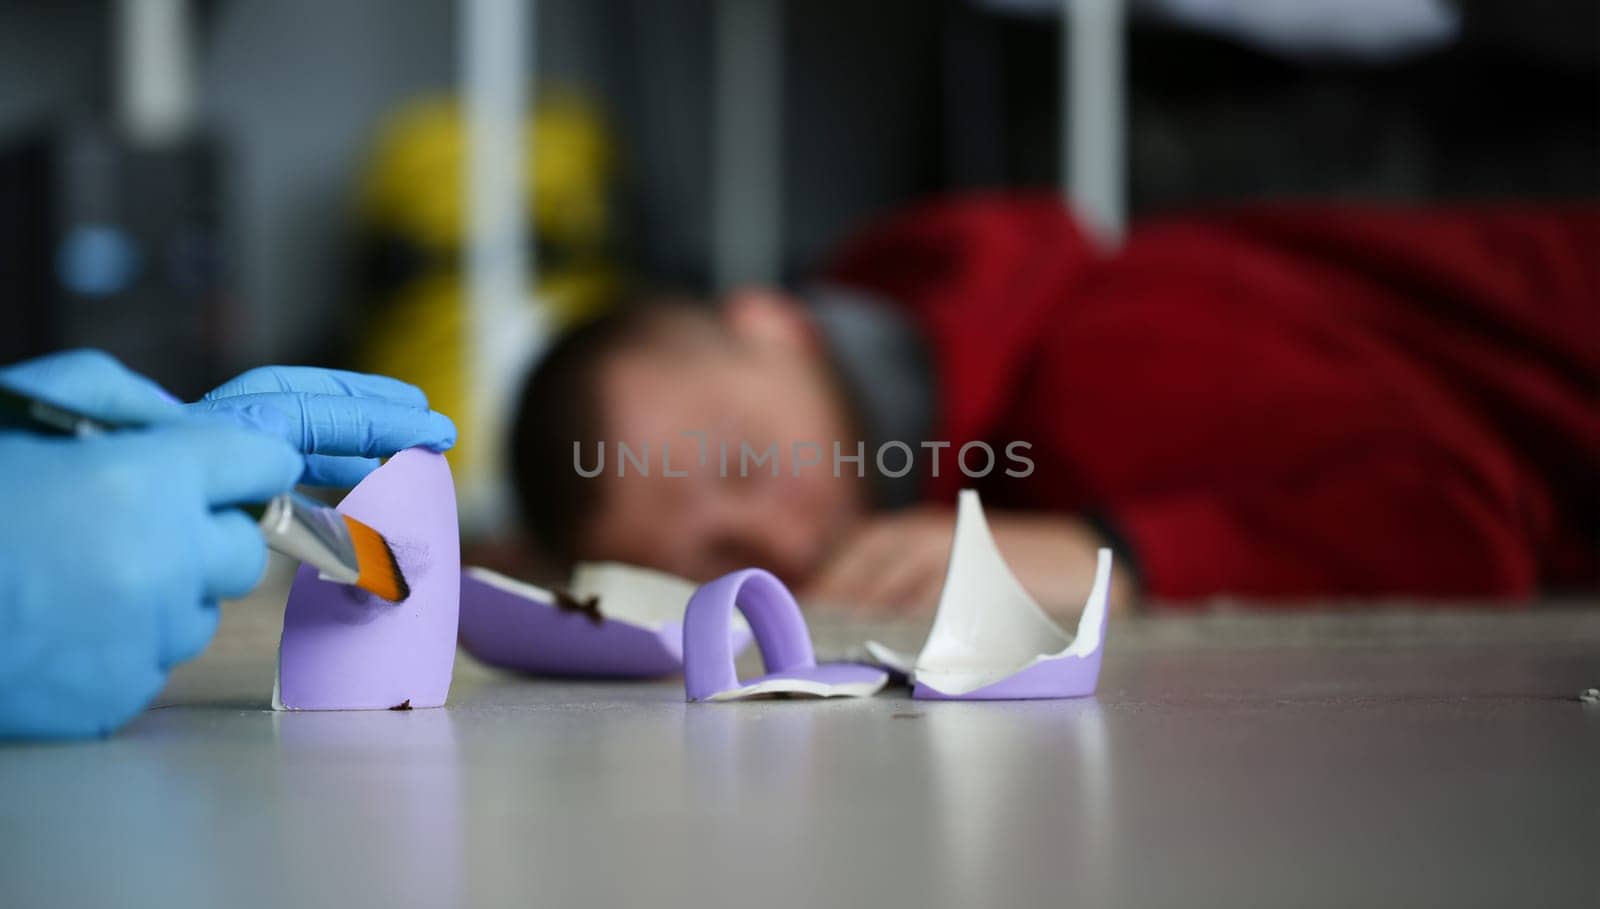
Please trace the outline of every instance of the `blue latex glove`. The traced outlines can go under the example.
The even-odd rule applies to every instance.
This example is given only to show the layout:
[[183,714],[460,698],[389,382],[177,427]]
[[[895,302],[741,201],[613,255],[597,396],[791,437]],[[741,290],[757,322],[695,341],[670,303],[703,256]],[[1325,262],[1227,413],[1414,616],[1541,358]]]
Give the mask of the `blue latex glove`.
[[414,386],[389,377],[310,367],[271,366],[250,370],[207,394],[202,400],[188,406],[190,411],[231,415],[263,408],[278,412],[285,420],[287,441],[307,456],[304,484],[339,487],[352,487],[379,465],[379,460],[407,447],[422,446],[443,452],[456,441],[456,429],[448,417],[430,410],[425,394]]
[[183,418],[178,400],[152,381],[129,370],[113,357],[99,350],[82,349],[61,352],[0,368],[0,383],[14,390],[42,398],[92,417],[114,423],[141,423],[169,422]]
[[79,351],[0,369],[0,383],[112,422],[145,422],[149,427],[88,438],[45,437],[17,430],[0,432],[0,548],[0,738],[103,735],[127,721],[160,691],[170,667],[199,653],[216,630],[218,599],[242,595],[257,583],[266,565],[266,546],[253,520],[228,504],[261,501],[291,488],[304,467],[301,456],[283,441],[283,418],[273,410],[242,411],[229,421],[188,415],[171,397],[104,354]]

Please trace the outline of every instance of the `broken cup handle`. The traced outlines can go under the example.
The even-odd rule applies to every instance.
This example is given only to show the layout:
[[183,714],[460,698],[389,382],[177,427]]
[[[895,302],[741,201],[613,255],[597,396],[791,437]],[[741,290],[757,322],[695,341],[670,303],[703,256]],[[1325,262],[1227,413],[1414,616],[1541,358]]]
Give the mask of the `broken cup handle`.
[[736,571],[701,586],[689,600],[684,618],[683,655],[686,692],[690,700],[698,701],[740,686],[729,632],[734,609],[738,609],[749,624],[768,673],[813,668],[816,664],[810,637],[798,605],[788,588],[770,572],[755,567]]

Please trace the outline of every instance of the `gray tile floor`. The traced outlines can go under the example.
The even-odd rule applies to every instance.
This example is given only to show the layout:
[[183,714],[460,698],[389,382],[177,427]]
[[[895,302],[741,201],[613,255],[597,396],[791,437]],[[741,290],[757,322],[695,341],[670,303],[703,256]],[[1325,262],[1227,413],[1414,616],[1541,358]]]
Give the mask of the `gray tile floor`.
[[[1600,906],[1600,709],[1574,697],[1600,681],[1600,610],[1555,610],[1506,616],[1409,612],[1271,617],[1232,614],[1114,623],[1099,696],[1081,701],[975,704],[914,702],[897,695],[860,701],[685,705],[679,683],[579,684],[517,679],[492,673],[462,655],[448,709],[410,712],[274,714],[268,710],[276,617],[271,594],[229,606],[217,646],[178,673],[157,707],[105,742],[0,747],[0,904],[8,906],[917,906]],[[821,647],[853,642],[862,627],[819,621]],[[869,633],[914,645],[922,629],[892,625]]]

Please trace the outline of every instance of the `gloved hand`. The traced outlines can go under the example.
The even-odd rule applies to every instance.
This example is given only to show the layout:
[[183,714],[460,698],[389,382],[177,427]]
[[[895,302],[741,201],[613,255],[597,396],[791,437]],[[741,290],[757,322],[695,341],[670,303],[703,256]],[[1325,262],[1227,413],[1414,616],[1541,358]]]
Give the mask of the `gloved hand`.
[[457,431],[448,417],[430,410],[425,394],[414,386],[389,377],[310,367],[269,366],[248,371],[187,406],[190,411],[232,415],[255,409],[272,409],[286,419],[286,440],[307,456],[304,484],[340,487],[352,487],[379,465],[379,459],[407,447],[424,446],[440,452],[454,445]]
[[70,352],[0,370],[0,383],[109,421],[149,423],[150,427],[89,438],[44,437],[16,430],[0,432],[0,548],[0,738],[105,734],[125,722],[159,692],[170,667],[197,654],[211,638],[217,623],[216,599],[241,595],[256,584],[266,564],[266,546],[254,522],[229,504],[261,501],[291,488],[304,467],[303,458],[281,439],[287,430],[273,410],[244,411],[229,421],[187,415],[169,396],[102,353]]
[[178,420],[183,416],[179,401],[151,380],[129,370],[112,356],[99,350],[81,349],[60,352],[0,368],[0,383],[14,390],[35,396],[106,422],[142,424]]

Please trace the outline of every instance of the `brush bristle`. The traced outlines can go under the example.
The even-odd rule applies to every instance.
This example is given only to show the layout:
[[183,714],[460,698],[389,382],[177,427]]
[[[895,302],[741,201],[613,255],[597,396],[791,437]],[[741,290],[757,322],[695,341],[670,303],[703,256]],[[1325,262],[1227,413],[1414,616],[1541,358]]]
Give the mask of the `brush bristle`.
[[345,516],[357,557],[359,574],[356,584],[383,599],[397,603],[408,599],[410,592],[409,586],[388,543],[376,530],[361,522]]

